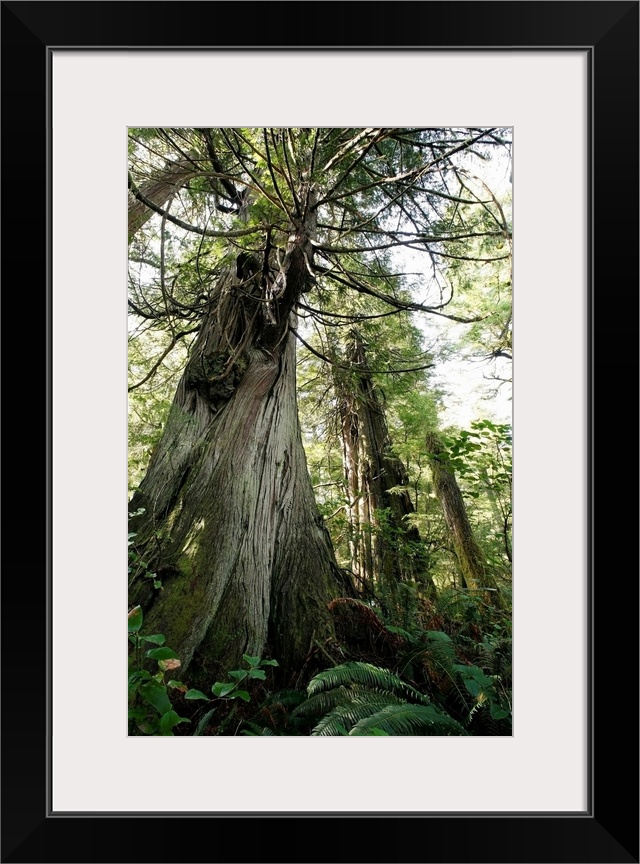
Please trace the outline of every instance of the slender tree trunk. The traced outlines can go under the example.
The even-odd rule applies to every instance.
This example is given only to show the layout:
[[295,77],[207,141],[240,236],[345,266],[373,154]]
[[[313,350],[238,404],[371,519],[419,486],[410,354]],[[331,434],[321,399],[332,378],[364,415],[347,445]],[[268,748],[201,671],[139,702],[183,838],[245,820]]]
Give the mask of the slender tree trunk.
[[435,491],[442,508],[445,521],[450,534],[464,587],[473,591],[491,590],[486,592],[493,605],[502,606],[502,599],[495,582],[488,569],[485,557],[473,533],[462,494],[454,473],[443,458],[444,449],[441,441],[435,433],[427,433],[426,443]]
[[420,546],[420,535],[415,525],[411,525],[408,519],[415,512],[407,489],[408,477],[405,466],[394,454],[382,401],[368,368],[364,344],[358,331],[352,330],[345,358],[354,371],[345,375],[343,370],[334,368],[334,378],[338,399],[343,449],[343,464],[349,500],[347,515],[350,523],[351,547],[354,557],[354,571],[359,581],[367,588],[375,586],[392,596],[398,583],[418,579],[432,591],[436,591]]
[[197,339],[174,400],[164,434],[153,455],[146,475],[130,503],[130,512],[145,511],[130,521],[137,549],[163,584],[159,591],[144,574],[135,574],[130,587],[130,603],[144,606],[146,632],[160,632],[178,654],[189,681],[209,681],[239,664],[243,653],[274,657],[288,674],[301,668],[313,642],[333,634],[328,601],[350,591],[336,564],[329,535],[318,512],[306,464],[297,411],[294,338],[288,327],[293,308],[308,278],[309,236],[299,229],[292,234],[278,280],[265,288],[250,270],[225,273],[211,297],[211,310]]
[[371,534],[368,514],[365,509],[367,503],[364,491],[364,473],[361,459],[359,433],[359,420],[357,412],[353,410],[352,397],[345,389],[339,393],[338,406],[340,417],[343,468],[347,501],[346,514],[349,527],[349,545],[351,568],[361,591],[373,591],[373,560],[371,546]]

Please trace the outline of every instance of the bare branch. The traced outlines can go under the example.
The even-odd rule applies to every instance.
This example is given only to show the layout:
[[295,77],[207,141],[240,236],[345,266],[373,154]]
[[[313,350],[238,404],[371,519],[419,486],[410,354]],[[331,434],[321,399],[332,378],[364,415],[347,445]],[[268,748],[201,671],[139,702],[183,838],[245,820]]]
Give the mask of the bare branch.
[[[328,363],[336,368],[352,372],[354,367],[341,364],[314,349],[310,344],[306,342],[293,327],[288,328],[293,332],[297,339],[313,354],[320,359]],[[398,374],[410,372],[422,371],[433,367],[435,365],[431,363],[418,366],[399,369],[367,370],[372,374]]]
[[174,335],[169,345],[161,355],[148,373],[137,383],[128,387],[128,393],[142,386],[153,377],[164,360],[175,346],[180,339],[198,332],[199,328],[181,332]]

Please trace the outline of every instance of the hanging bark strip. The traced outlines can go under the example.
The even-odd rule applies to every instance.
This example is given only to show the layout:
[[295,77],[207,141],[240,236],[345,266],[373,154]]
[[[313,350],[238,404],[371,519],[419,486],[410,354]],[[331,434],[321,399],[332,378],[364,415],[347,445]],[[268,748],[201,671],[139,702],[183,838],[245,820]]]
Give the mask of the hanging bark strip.
[[[140,187],[141,195],[158,207],[162,207],[171,197],[193,177],[201,173],[194,162],[185,159],[171,163],[159,177],[144,182]],[[133,195],[130,189],[128,208],[128,236],[130,241],[138,230],[154,215],[154,211]]]

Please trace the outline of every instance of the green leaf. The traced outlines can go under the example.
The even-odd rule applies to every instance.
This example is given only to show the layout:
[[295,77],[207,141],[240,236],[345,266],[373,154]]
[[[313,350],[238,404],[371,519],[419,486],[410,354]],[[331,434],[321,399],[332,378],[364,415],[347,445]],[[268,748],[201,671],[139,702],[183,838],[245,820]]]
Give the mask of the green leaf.
[[144,670],[136,670],[129,675],[128,682],[130,686],[138,681],[143,680],[147,680],[151,679],[151,675],[148,671]]
[[185,695],[185,699],[190,700],[200,700],[211,701],[209,697],[201,691],[197,689],[188,689]]
[[266,679],[266,674],[262,669],[252,668],[248,673],[250,678],[264,680]]
[[160,721],[160,728],[164,734],[180,723],[189,722],[188,718],[181,717],[172,709],[161,716]]
[[128,632],[130,633],[139,631],[143,621],[143,615],[141,606],[138,605],[131,610],[128,614]]
[[158,589],[162,588],[162,584],[161,580],[155,578],[153,582],[154,588]]
[[146,652],[145,656],[149,658],[158,660],[179,659],[177,654],[170,648],[166,647],[158,647],[160,648],[150,649]]
[[465,679],[464,682],[465,687],[472,696],[477,697],[481,690],[482,689],[480,683],[473,679]]
[[486,688],[492,687],[494,682],[493,678],[487,676],[483,670],[476,666],[463,666],[459,668],[464,677],[468,677],[472,678],[479,683],[481,687]]
[[260,664],[262,666],[272,666],[276,667],[280,665],[279,664],[278,661],[271,659],[267,659],[269,660],[262,660]]
[[234,670],[227,673],[232,677],[238,680],[238,681],[242,680],[248,676],[249,672],[246,670]]
[[490,706],[490,714],[492,718],[496,720],[503,719],[509,716],[510,712],[509,710],[499,706],[492,703]]
[[256,667],[260,665],[261,661],[261,657],[252,657],[246,654],[243,654],[243,659],[251,666]]
[[131,719],[141,720],[145,718],[147,713],[144,708],[133,708],[128,710],[128,717]]
[[237,686],[236,683],[228,682],[217,682],[211,687],[212,691],[216,696],[221,697],[225,696],[228,694]]
[[165,640],[165,636],[162,634],[154,634],[152,635],[144,636],[140,637],[145,641],[161,646],[164,645]]
[[166,683],[168,688],[176,689],[182,693],[186,693],[188,689],[186,684],[178,680],[171,680]]
[[142,684],[139,690],[140,695],[162,715],[171,710],[172,706],[167,694],[165,687],[158,683],[154,678]]
[[426,632],[430,640],[451,643],[452,641],[450,636],[442,631],[435,631],[431,630]]
[[230,699],[240,698],[246,702],[250,702],[250,695],[247,691],[241,690],[237,690],[232,693],[228,694]]

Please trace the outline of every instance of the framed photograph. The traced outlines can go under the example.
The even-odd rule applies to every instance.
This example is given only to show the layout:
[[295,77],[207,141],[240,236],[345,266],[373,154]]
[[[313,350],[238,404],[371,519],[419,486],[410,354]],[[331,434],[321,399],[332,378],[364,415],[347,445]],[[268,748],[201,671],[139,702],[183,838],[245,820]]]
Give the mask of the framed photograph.
[[[569,2],[223,3],[2,2],[5,242],[5,290],[23,315],[6,314],[7,331],[28,320],[18,373],[5,376],[10,452],[23,455],[11,479],[4,586],[4,701],[2,862],[220,861],[505,862],[638,862],[637,559],[625,478],[633,475],[637,445],[637,379],[629,397],[630,370],[637,366],[638,284],[638,2]],[[513,133],[514,291],[514,729],[504,737],[368,737],[352,742],[296,737],[128,737],[122,667],[127,461],[126,188],[128,127],[366,127],[371,126],[505,127]],[[27,432],[46,428],[46,447],[32,446]],[[46,539],[42,557],[32,555],[35,532]],[[348,853],[339,832],[347,826],[351,840]],[[21,303],[27,289],[38,302]]]

